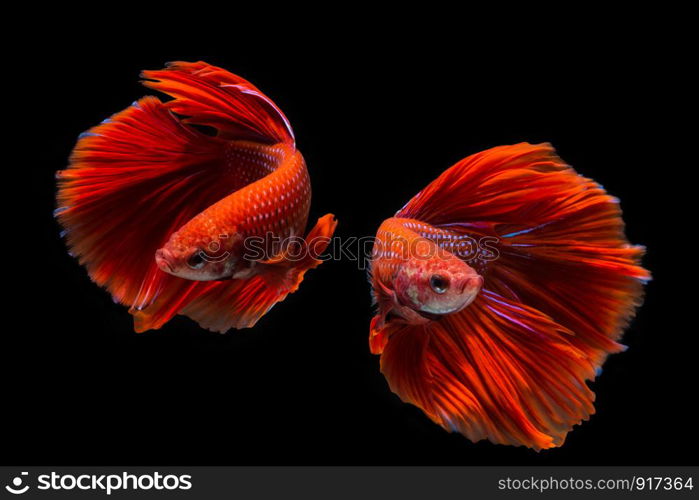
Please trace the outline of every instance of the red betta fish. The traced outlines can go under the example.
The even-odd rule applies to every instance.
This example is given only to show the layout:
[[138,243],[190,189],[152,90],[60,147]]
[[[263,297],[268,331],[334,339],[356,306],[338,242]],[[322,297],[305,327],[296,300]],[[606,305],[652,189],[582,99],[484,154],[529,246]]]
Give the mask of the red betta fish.
[[[143,71],[144,85],[173,97],[167,103],[149,95],[81,135],[71,155],[69,168],[58,173],[57,218],[63,227],[71,253],[86,267],[91,278],[110,292],[116,302],[129,306],[137,331],[159,328],[176,314],[187,315],[209,330],[220,331],[253,326],[272,306],[297,289],[306,270],[317,266],[337,224],[331,214],[322,217],[303,240],[311,199],[310,179],[303,157],[296,147],[292,130],[281,109],[249,82],[220,68],[201,62],[174,62],[161,71]],[[304,255],[297,251],[292,258],[285,241],[300,242]],[[275,254],[261,252],[277,247]]]
[[571,428],[594,414],[594,395],[585,382],[594,379],[608,354],[624,350],[618,340],[643,299],[643,285],[651,275],[639,264],[645,248],[628,244],[618,202],[594,181],[580,176],[560,159],[549,144],[522,144],[494,148],[465,158],[438,177],[379,228],[372,255],[371,282],[378,310],[370,325],[370,351],[381,356],[381,369],[391,388],[404,401],[418,406],[436,423],[475,442],[484,439],[500,444],[523,445],[537,450],[560,446]]

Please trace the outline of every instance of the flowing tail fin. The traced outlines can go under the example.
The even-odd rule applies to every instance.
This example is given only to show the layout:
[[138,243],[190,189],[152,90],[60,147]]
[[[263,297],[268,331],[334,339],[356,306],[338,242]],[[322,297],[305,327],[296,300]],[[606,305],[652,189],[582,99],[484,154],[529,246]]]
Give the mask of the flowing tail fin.
[[294,135],[288,120],[279,108],[266,96],[249,82],[221,68],[200,61],[195,63],[185,62],[173,62],[168,64],[166,69],[154,71],[143,71],[144,85],[172,96],[173,100],[166,103],[167,108],[178,114],[186,116],[185,123],[209,126],[217,129],[219,137],[226,139],[246,140],[265,143],[294,142]]
[[152,257],[173,231],[227,193],[222,182],[215,182],[223,149],[223,141],[205,135],[180,123],[156,97],[145,97],[82,135],[72,153],[69,168],[58,173],[57,218],[66,231],[67,245],[96,283],[107,288],[117,302],[138,308],[149,304],[170,279],[157,268]]
[[[154,97],[145,97],[81,135],[71,155],[69,167],[57,174],[58,191],[56,217],[63,227],[70,252],[85,266],[91,278],[109,291],[117,302],[130,306],[133,314],[152,305],[156,299],[185,291],[179,298],[183,308],[195,285],[159,271],[153,257],[155,250],[164,244],[172,233],[193,217],[235,190],[239,182],[230,178],[232,170],[221,168],[228,139],[254,140],[265,143],[293,143],[293,133],[281,111],[255,87],[241,78],[203,62],[191,63],[178,62],[161,71],[145,71],[144,76],[151,79],[146,85],[170,94],[174,99],[165,103]],[[215,138],[188,124],[198,124],[214,127],[219,132]],[[185,120],[173,113],[188,115]]]
[[523,445],[539,450],[561,445],[572,426],[586,420],[594,411],[594,395],[584,382],[594,376],[594,366],[585,354],[572,343],[574,337],[571,332],[535,309],[514,303],[493,293],[485,292],[465,310],[425,325],[388,325],[390,339],[381,350],[381,368],[391,387],[404,401],[418,406],[434,421],[449,431],[460,432],[474,442],[484,439],[500,444]]

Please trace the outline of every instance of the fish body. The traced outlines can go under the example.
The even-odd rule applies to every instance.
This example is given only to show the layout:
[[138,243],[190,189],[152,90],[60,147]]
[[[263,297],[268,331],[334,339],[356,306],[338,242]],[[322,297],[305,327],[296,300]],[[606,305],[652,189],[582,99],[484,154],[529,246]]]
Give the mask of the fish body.
[[156,260],[163,271],[191,280],[211,280],[247,277],[258,273],[253,271],[256,261],[244,259],[244,242],[254,238],[259,239],[261,248],[269,248],[271,238],[282,240],[303,234],[306,226],[311,198],[310,178],[301,153],[290,145],[283,143],[268,145],[237,141],[228,143],[225,154],[226,162],[224,168],[229,168],[241,187],[199,214],[170,236],[168,242],[156,252]]
[[[272,101],[249,82],[225,70],[202,62],[175,62],[162,70],[142,72],[144,85],[173,97],[165,102],[148,95],[81,135],[72,153],[69,168],[58,173],[57,219],[64,228],[68,247],[96,283],[106,288],[117,302],[128,305],[137,331],[158,328],[178,313],[188,316],[205,328],[218,331],[252,326],[275,304],[297,289],[306,271],[321,263],[318,259],[337,226],[332,214],[324,215],[304,237],[311,200],[310,177],[287,118]],[[289,259],[288,240],[293,238],[308,251]]]
[[[593,181],[580,176],[562,161],[549,144],[522,144],[494,148],[463,159],[440,176],[379,227],[372,256],[370,279],[377,310],[370,326],[370,351],[381,356],[381,369],[391,388],[400,398],[421,408],[429,418],[449,431],[459,432],[475,442],[484,439],[500,444],[523,445],[537,450],[560,446],[571,428],[594,414],[594,394],[585,382],[594,379],[607,356],[624,348],[617,342],[642,300],[643,285],[651,276],[639,263],[645,248],[627,243],[619,203]],[[429,285],[435,274],[450,277],[453,292]],[[486,238],[497,243],[484,247],[479,243]]]

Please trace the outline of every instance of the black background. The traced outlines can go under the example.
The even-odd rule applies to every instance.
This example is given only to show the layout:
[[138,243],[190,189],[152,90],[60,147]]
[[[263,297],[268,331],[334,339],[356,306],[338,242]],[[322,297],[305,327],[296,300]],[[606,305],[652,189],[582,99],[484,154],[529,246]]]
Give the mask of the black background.
[[[649,40],[625,36],[601,40],[593,28],[578,45],[562,47],[563,31],[531,49],[516,39],[496,49],[497,31],[481,39],[454,38],[430,44],[428,36],[369,35],[358,26],[342,41],[328,39],[330,29],[302,44],[290,31],[272,41],[231,36],[227,43],[154,43],[146,36],[128,46],[107,36],[81,41],[47,37],[38,52],[27,49],[18,85],[25,94],[11,94],[28,124],[14,140],[27,142],[14,158],[30,176],[16,220],[31,233],[31,243],[18,250],[12,241],[6,266],[20,271],[21,279],[8,300],[7,323],[0,340],[3,433],[1,458],[4,463],[61,464],[511,464],[681,464],[693,460],[696,418],[689,405],[697,390],[690,371],[696,339],[675,308],[665,208],[675,200],[666,189],[667,169],[657,149],[659,118],[667,94],[656,85],[662,59]],[[251,80],[283,109],[295,130],[298,146],[307,160],[314,188],[311,220],[330,211],[339,218],[337,236],[367,236],[439,173],[464,156],[504,143],[551,141],[565,161],[621,199],[630,241],[649,246],[645,264],[654,274],[644,305],[623,339],[629,351],[610,357],[595,387],[597,414],[570,433],[564,447],[539,453],[526,449],[471,442],[456,434],[449,434],[391,393],[367,345],[368,325],[372,313],[366,273],[349,261],[329,262],[308,274],[299,291],[277,306],[253,328],[221,335],[204,331],[187,318],[177,317],[158,331],[134,334],[130,314],[94,285],[65,248],[51,214],[55,206],[54,172],[63,168],[77,135],[148,92],[138,84],[138,72],[176,60],[206,60]]]

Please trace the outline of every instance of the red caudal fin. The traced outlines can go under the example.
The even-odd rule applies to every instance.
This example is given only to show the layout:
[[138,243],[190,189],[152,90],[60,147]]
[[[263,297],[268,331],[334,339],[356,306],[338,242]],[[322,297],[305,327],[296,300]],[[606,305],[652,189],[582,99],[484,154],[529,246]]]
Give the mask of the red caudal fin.
[[306,271],[319,265],[323,261],[319,259],[327,247],[334,232],[337,223],[330,213],[319,219],[316,225],[306,237],[299,251],[292,255],[287,255],[270,263],[259,264],[266,267],[261,274],[245,280],[232,280],[213,282],[196,282],[181,280],[171,287],[150,306],[135,312],[136,331],[158,328],[176,314],[183,314],[196,321],[202,327],[213,331],[224,332],[232,328],[251,328],[275,304],[283,300],[290,293],[296,291]]
[[587,419],[594,411],[594,395],[584,382],[594,377],[594,367],[586,355],[572,343],[573,333],[537,310],[514,302],[490,292],[484,292],[465,310],[425,325],[390,325],[390,339],[384,345],[381,361],[381,368],[392,390],[404,400],[419,407],[435,422],[448,430],[461,433],[473,441],[488,439],[495,443],[527,446],[537,450],[560,446],[573,425]]
[[64,229],[69,250],[87,269],[90,276],[96,283],[107,288],[117,302],[139,308],[149,304],[169,280],[156,266],[153,255],[173,231],[229,192],[222,182],[216,182],[220,171],[216,167],[222,155],[223,141],[203,134],[181,123],[156,97],[144,97],[128,108],[81,135],[71,155],[69,168],[58,173],[57,217]]
[[496,237],[498,255],[486,264],[484,289],[496,292],[513,301],[536,309],[573,333],[570,343],[589,356],[595,365],[601,364],[608,353],[619,351],[622,347],[616,342],[642,300],[643,285],[651,276],[640,264],[645,248],[629,244],[626,238],[618,200],[593,181],[579,175],[559,158],[549,144],[521,144],[497,147],[465,158],[449,169],[412,199],[398,214],[452,230]]
[[273,144],[280,142],[294,142],[293,132],[287,119],[280,109],[266,96],[248,81],[221,68],[200,61],[195,63],[185,62],[177,62],[169,63],[166,69],[154,71],[143,71],[144,85],[172,96],[174,100],[167,102],[166,106],[173,112],[186,116],[186,123],[216,127],[221,138],[253,141]]

